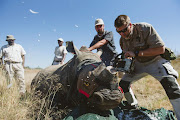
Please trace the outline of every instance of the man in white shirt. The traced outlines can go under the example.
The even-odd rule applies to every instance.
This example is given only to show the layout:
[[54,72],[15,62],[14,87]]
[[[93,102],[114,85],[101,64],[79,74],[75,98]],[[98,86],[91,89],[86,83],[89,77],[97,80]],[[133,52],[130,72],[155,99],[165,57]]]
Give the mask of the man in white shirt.
[[15,74],[19,88],[19,91],[22,96],[26,91],[25,81],[24,76],[24,68],[25,56],[26,52],[25,51],[21,45],[14,43],[15,39],[13,35],[7,35],[7,39],[5,40],[9,43],[6,45],[2,46],[0,52],[0,56],[1,64],[3,64],[4,62],[5,68],[7,79],[8,86],[6,87],[10,88],[12,85],[12,80]]
[[63,46],[63,42],[64,42],[62,38],[60,38],[56,41],[58,41],[58,45],[60,45],[56,47],[54,53],[55,55],[52,65],[55,65],[64,64],[65,56],[66,58],[67,51],[65,46]]

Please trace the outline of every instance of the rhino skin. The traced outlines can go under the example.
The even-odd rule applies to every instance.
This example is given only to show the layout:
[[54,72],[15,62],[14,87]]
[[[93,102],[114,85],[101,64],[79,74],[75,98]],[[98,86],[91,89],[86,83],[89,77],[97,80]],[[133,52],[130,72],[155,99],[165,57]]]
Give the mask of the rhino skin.
[[[74,57],[67,62],[66,64],[62,65],[56,65],[50,66],[44,69],[37,74],[32,81],[31,86],[33,99],[34,103],[36,100],[36,105],[33,109],[38,116],[45,116],[45,114],[50,113],[54,114],[55,112],[59,111],[61,112],[56,114],[60,114],[62,118],[74,107],[80,104],[85,104],[92,109],[93,108],[101,110],[106,110],[111,109],[117,107],[122,100],[123,96],[122,91],[118,89],[118,81],[117,72],[113,70],[111,66],[106,67],[100,58],[100,53],[97,54],[87,50],[88,49],[84,46],[79,50],[74,46],[72,42],[68,42],[66,46],[68,51],[74,53]],[[88,96],[84,93],[88,92]]]

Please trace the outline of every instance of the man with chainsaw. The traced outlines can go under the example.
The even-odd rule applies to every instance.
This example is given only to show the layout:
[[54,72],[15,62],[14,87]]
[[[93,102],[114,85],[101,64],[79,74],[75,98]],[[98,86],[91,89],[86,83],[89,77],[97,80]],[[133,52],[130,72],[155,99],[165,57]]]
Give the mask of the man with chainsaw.
[[157,79],[161,84],[165,90],[168,97],[174,109],[177,118],[180,120],[180,88],[178,83],[176,79],[178,78],[178,73],[173,68],[170,63],[169,58],[162,57],[162,54],[165,54],[165,47],[164,43],[152,25],[147,23],[140,23],[132,24],[129,17],[126,15],[119,15],[115,20],[114,25],[116,29],[116,30],[121,36],[120,41],[120,45],[126,59],[127,58],[132,58],[134,61],[134,71],[130,73],[125,73],[119,84],[122,89],[123,89],[125,97],[132,108],[137,107],[138,103],[130,87],[131,84],[136,81],[149,74],[150,75]]

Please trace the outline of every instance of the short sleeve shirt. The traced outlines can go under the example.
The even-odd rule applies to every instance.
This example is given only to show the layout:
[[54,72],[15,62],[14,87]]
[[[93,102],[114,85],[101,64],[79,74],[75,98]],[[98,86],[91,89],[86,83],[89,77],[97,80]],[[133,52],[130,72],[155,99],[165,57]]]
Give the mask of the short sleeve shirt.
[[[137,24],[133,24],[133,32],[131,37],[129,38],[131,39],[126,39],[121,37],[120,40],[120,45],[123,51],[132,51],[134,52],[138,50],[138,51],[150,48],[153,48],[160,47],[164,46],[164,43],[161,38],[153,27],[153,26],[147,23],[135,23]],[[140,62],[146,62],[151,60],[157,56],[149,56],[147,57],[143,56],[139,56],[135,58]]]
[[2,46],[0,53],[0,58],[3,58],[4,56],[4,61],[15,62],[22,62],[23,60],[22,59],[22,55],[25,55],[26,53],[24,49],[21,45],[17,44],[15,44],[11,46],[10,45],[6,45]]
[[105,61],[112,61],[117,54],[115,45],[114,43],[113,34],[112,32],[104,31],[104,33],[101,37],[97,35],[96,34],[93,40],[90,45],[90,47],[97,43],[98,42],[104,39],[108,41],[108,43],[104,45],[99,48],[98,47],[98,51],[100,48],[103,52],[101,56],[103,62],[104,61],[106,63]]
[[67,51],[65,46],[59,46],[61,47],[57,46],[55,49],[54,53],[55,55],[54,60],[57,61],[61,61],[63,58],[65,53],[66,55],[67,53]]

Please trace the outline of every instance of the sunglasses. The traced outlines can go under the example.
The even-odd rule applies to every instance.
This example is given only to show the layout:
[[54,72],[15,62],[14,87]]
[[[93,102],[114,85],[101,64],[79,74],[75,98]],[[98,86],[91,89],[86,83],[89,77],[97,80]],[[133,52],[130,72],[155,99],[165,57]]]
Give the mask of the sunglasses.
[[116,28],[116,32],[121,33],[121,32],[124,33],[126,32],[129,26],[129,24],[127,27],[122,30],[118,31]]
[[97,28],[101,28],[103,26],[101,25],[96,25]]
[[6,40],[9,41],[14,41],[14,39],[8,39],[10,40]]

